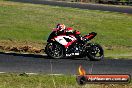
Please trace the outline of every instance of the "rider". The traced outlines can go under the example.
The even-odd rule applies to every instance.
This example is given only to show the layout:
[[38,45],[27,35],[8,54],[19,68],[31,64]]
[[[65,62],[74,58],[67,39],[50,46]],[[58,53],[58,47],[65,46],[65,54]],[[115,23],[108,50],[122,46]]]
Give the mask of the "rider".
[[63,35],[61,34],[71,35],[75,35],[73,36],[78,37],[80,34],[80,32],[75,30],[73,33],[73,28],[69,27],[67,27],[63,24],[57,24],[56,29],[55,29],[57,33],[57,35],[61,35],[59,34]]

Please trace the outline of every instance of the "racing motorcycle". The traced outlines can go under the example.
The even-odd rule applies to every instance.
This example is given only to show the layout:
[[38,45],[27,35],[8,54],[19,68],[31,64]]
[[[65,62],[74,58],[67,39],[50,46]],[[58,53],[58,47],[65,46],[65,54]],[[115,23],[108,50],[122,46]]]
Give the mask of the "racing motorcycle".
[[84,36],[78,35],[76,30],[71,34],[65,34],[61,35],[61,34],[59,35],[55,32],[57,31],[52,31],[52,32],[49,36],[48,41],[47,39],[47,44],[45,48],[45,52],[49,57],[57,59],[73,56],[76,56],[80,58],[86,57],[93,61],[98,61],[104,58],[104,54],[103,49],[99,44],[94,43],[90,43],[90,40],[94,38],[97,34],[98,33],[92,32]]

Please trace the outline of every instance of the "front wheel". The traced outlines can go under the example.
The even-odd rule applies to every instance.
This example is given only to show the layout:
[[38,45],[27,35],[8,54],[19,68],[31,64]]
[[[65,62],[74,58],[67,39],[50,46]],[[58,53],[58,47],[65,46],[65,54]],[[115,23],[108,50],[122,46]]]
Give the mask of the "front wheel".
[[93,61],[98,61],[103,59],[104,58],[104,54],[103,49],[99,44],[96,44],[92,45],[89,47],[87,55],[90,60]]
[[52,43],[48,43],[45,48],[45,51],[48,56],[55,59],[59,59],[64,57],[64,51],[63,46],[57,43],[51,42]]

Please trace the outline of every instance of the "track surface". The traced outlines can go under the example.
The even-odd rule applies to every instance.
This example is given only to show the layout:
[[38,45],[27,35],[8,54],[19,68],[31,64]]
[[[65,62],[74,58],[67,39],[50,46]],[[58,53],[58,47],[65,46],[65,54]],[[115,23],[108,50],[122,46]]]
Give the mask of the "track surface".
[[[79,65],[82,65],[86,71],[86,72],[95,74],[99,73],[100,74],[108,74],[112,73],[117,74],[131,74],[132,76],[132,60],[125,60],[117,59],[119,60],[111,59],[106,59],[102,61],[93,62],[85,60],[80,58],[76,59],[50,59],[46,56],[37,55],[33,55],[27,54],[29,55],[14,54],[10,54],[0,53],[0,72],[21,72],[38,73],[55,74],[77,74]],[[70,7],[77,8],[86,9],[97,10],[110,11],[128,13],[132,14],[132,8],[123,8],[119,7],[107,6],[91,4],[82,4],[70,3],[72,4],[61,2],[56,2],[44,1],[26,0],[14,0],[12,1],[26,2],[38,4],[44,4],[58,6]]]
[[116,12],[127,13],[132,14],[132,6],[131,8],[129,7],[123,7],[111,6],[107,5],[106,7],[106,5],[94,4],[86,4],[82,3],[84,4],[77,3],[73,3],[59,2],[53,1],[39,0],[8,0],[10,1],[23,2],[37,4],[41,4],[50,5],[57,6],[68,7],[77,8],[84,9],[95,10],[110,11]]
[[18,54],[10,54],[0,53],[0,72],[18,72],[36,73],[53,74],[76,74],[78,73],[78,69],[79,65],[82,65],[84,69],[85,69],[87,73],[91,73],[95,74],[100,73],[98,74],[103,74],[107,73],[108,74],[112,73],[117,74],[131,74],[132,76],[132,60],[114,59],[106,59],[102,61],[88,61],[84,59],[79,58],[73,59],[50,59],[46,56],[38,55],[34,55],[28,54],[24,55]]

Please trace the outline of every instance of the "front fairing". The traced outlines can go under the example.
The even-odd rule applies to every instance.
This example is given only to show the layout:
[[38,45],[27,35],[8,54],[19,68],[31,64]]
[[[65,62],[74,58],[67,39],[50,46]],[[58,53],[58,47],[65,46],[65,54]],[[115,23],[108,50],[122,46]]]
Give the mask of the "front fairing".
[[51,33],[48,38],[47,42],[51,42],[54,37],[57,36],[56,32],[55,31],[51,32]]

